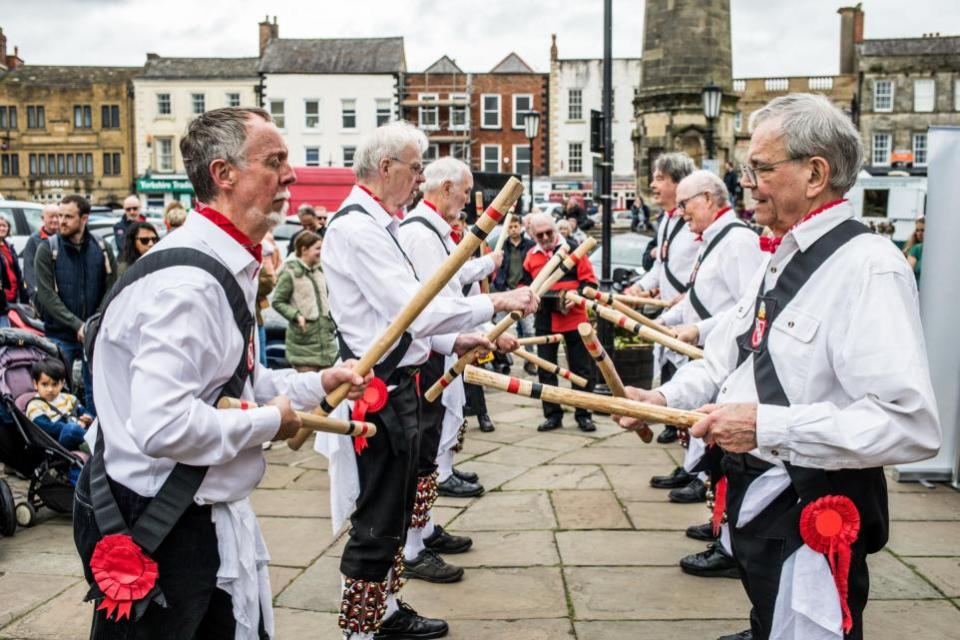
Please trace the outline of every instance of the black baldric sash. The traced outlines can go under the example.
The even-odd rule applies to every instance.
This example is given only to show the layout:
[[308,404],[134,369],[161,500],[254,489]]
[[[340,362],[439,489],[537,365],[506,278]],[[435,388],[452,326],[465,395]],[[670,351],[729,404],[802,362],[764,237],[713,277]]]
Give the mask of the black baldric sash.
[[[665,275],[670,283],[679,293],[683,293],[687,291],[687,285],[681,282],[679,278],[671,271],[669,264],[669,246],[687,223],[682,217],[678,215],[679,220],[670,231],[668,237],[666,228],[664,234],[665,240],[660,249],[660,256]],[[664,223],[667,228],[669,228],[670,217],[668,217]]]
[[742,228],[751,231],[748,226],[740,222],[732,222],[720,231],[716,237],[709,243],[704,252],[697,261],[692,271],[688,285],[688,295],[691,304],[701,320],[706,320],[712,316],[700,299],[696,292],[694,285],[700,267],[712,251],[729,232],[736,228]]
[[[449,256],[450,252],[447,247],[443,237],[439,231],[426,219],[420,216],[410,216],[400,223],[400,226],[405,226],[409,224],[416,223],[423,225],[436,235],[439,242],[445,253]],[[468,284],[464,284],[461,289],[462,295],[467,298],[472,287],[472,283]]]

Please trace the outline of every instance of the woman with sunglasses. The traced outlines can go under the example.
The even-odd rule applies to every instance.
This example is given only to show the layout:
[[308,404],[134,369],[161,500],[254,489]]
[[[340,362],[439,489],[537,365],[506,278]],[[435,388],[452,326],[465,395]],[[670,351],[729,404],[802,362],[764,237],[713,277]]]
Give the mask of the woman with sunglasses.
[[137,221],[132,223],[127,227],[120,253],[118,271],[118,275],[122,273],[153,247],[159,240],[159,236],[155,228],[148,222]]

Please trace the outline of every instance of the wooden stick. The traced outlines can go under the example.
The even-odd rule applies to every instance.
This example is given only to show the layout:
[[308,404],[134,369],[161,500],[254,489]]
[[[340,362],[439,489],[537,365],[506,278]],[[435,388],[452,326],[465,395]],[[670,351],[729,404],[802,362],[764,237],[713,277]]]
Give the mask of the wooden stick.
[[473,366],[467,366],[464,376],[467,382],[506,391],[515,394],[540,399],[567,406],[630,417],[653,423],[662,423],[687,428],[704,418],[706,414],[690,411],[686,411],[622,398],[618,398],[547,385],[495,373]]
[[[604,296],[612,296],[613,299],[633,307],[643,306],[647,305],[668,308],[671,302],[656,298],[632,296],[624,294],[613,294],[605,293]],[[611,304],[605,299],[603,299],[604,304]]]
[[[482,191],[478,190],[475,193],[475,209],[478,216],[484,210],[483,203],[483,195]],[[488,294],[490,289],[489,286],[489,278],[486,276],[479,281],[479,290],[481,294]],[[483,242],[477,247],[476,254],[477,257],[483,257]]]
[[[373,423],[350,420],[343,420],[320,416],[311,413],[296,411],[297,415],[301,418],[305,429],[315,431],[353,436],[372,437],[376,435],[377,429]],[[235,398],[223,397],[218,402],[217,407],[222,410],[229,409],[249,410],[261,406],[256,403]]]
[[540,296],[543,292],[543,284],[556,270],[560,266],[561,262],[569,257],[569,251],[566,245],[553,254],[551,258],[532,281],[529,287]]
[[589,301],[573,292],[567,292],[566,295],[573,301],[594,309],[601,318],[636,334],[643,338],[662,345],[676,352],[694,359],[699,359],[703,357],[703,351],[678,339],[650,329],[636,322],[623,313],[594,301]]
[[[429,279],[421,287],[413,297],[355,365],[354,372],[364,377],[391,348],[424,309],[473,254],[490,231],[522,194],[524,188],[518,179],[511,177],[489,207],[469,230],[454,250]],[[348,381],[327,395],[322,405],[313,412],[319,415],[328,415],[346,398],[351,386]],[[298,450],[310,435],[311,430],[303,429],[296,436],[286,442],[292,450]]]
[[546,344],[555,344],[560,342],[563,338],[562,334],[552,334],[550,335],[530,337],[517,339],[518,345],[523,346]]
[[574,373],[567,369],[529,352],[522,348],[518,348],[512,353],[546,371],[568,380],[580,387],[587,387],[588,381],[584,378]]
[[509,226],[512,222],[514,214],[509,212],[503,222],[501,232],[498,238],[494,251],[502,251],[504,245],[508,235],[508,230]]
[[[621,379],[612,361],[597,338],[594,328],[589,322],[578,324],[578,331],[585,346],[593,358],[611,393],[615,397],[626,397],[626,391]],[[653,434],[649,427],[645,426],[635,433],[646,443],[652,442]]]
[[[676,333],[671,329],[660,323],[648,318],[639,312],[622,302],[618,301],[615,297],[611,299],[609,294],[604,294],[592,287],[585,287],[583,290],[584,297],[598,301],[608,305],[637,322],[657,331],[661,332],[672,337],[676,337]],[[603,300],[605,296],[610,302]]]
[[581,259],[585,259],[588,253],[593,250],[597,243],[596,239],[592,237],[588,237],[585,241],[580,244],[569,257],[565,258],[561,264],[544,282],[539,293],[541,296],[547,292],[567,274],[574,270]]

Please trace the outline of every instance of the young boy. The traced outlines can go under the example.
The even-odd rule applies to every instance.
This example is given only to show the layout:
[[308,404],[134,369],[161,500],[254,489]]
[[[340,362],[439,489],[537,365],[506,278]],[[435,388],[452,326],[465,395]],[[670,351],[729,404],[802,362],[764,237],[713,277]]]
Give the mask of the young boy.
[[92,423],[93,417],[80,405],[77,396],[62,391],[66,378],[66,371],[62,362],[56,359],[46,358],[34,363],[31,368],[32,379],[38,395],[27,404],[26,411],[27,417],[69,450],[76,450],[82,445],[86,428]]

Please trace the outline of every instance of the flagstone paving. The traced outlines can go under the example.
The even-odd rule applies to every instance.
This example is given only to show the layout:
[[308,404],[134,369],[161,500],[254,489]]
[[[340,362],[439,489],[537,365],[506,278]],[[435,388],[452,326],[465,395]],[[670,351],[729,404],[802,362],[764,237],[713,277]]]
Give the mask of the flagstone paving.
[[[487,398],[497,429],[491,433],[479,433],[473,421],[457,466],[479,473],[488,493],[469,500],[441,498],[434,510],[437,520],[456,533],[473,537],[476,546],[466,554],[447,558],[467,568],[464,581],[450,586],[411,581],[405,588],[405,598],[424,614],[448,618],[453,640],[549,639],[612,640],[712,639],[744,628],[749,605],[737,580],[690,578],[675,565],[680,556],[703,549],[703,543],[685,538],[682,530],[707,518],[703,505],[669,505],[665,492],[649,487],[650,475],[669,472],[681,457],[678,447],[642,443],[635,435],[621,432],[608,418],[597,417],[598,432],[581,434],[568,414],[565,429],[546,434],[535,431],[541,415],[535,402],[491,392]],[[960,494],[943,485],[899,484],[890,480],[891,537],[888,548],[870,558],[871,602],[866,613],[866,637],[876,640],[936,640],[960,635]],[[331,531],[327,461],[307,447],[296,453],[281,445],[268,452],[268,471],[252,499],[273,556],[271,575],[278,639],[339,639],[335,614],[339,600],[339,560],[345,539]],[[42,511],[39,524],[0,540],[0,638],[31,640],[79,640],[87,637],[90,606],[81,601],[87,590],[74,549],[69,518]],[[15,492],[24,490],[23,482],[11,480]]]

